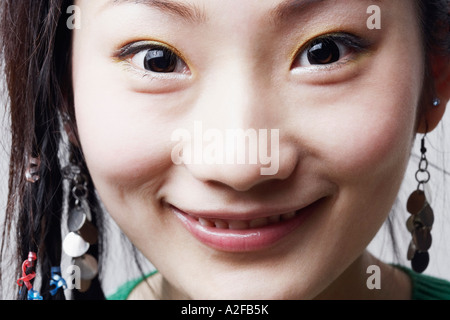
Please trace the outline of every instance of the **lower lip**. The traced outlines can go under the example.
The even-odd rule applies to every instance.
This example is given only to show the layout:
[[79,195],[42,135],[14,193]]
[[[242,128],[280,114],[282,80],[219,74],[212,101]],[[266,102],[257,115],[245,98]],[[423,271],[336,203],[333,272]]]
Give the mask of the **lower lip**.
[[289,220],[283,221],[259,228],[240,230],[221,229],[219,228],[202,226],[198,221],[184,212],[174,207],[171,207],[176,216],[180,219],[185,228],[197,239],[204,244],[214,249],[229,252],[245,252],[256,251],[266,249],[272,246],[278,242],[300,226],[313,211],[318,201],[298,211],[296,216]]

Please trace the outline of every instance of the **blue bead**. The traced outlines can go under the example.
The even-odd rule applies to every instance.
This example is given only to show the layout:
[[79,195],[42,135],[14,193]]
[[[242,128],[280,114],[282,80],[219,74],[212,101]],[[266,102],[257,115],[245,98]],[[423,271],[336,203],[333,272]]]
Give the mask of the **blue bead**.
[[28,292],[28,300],[43,300],[43,298],[39,293],[39,292],[32,289],[31,288]]

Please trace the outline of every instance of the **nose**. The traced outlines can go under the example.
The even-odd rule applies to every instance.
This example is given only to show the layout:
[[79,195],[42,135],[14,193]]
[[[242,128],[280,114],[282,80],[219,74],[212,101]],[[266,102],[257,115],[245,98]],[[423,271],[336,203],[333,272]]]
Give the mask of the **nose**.
[[191,131],[184,133],[184,140],[175,153],[182,156],[180,160],[195,178],[204,182],[212,182],[225,185],[237,191],[247,191],[264,182],[287,179],[294,171],[297,165],[297,154],[293,144],[283,130],[283,123],[288,120],[283,115],[279,97],[274,87],[266,78],[257,76],[247,69],[247,71],[233,69],[233,66],[229,66],[212,81],[208,81],[193,109]]
[[[270,148],[260,152],[254,146],[250,146],[248,150],[244,150],[240,147],[236,148],[234,152],[232,149],[225,150],[225,153],[219,157],[215,156],[221,153],[220,149],[216,154],[203,154],[203,158],[199,161],[195,161],[195,154],[193,162],[186,163],[186,167],[195,178],[204,182],[211,182],[225,185],[237,191],[247,191],[265,182],[273,180],[283,180],[288,178],[292,173],[296,166],[296,162],[295,153],[286,148],[282,148],[272,141]],[[223,143],[211,142],[210,148],[216,148]],[[246,156],[242,156],[244,152],[248,152]],[[276,132],[272,137],[278,136]],[[250,141],[249,145],[255,143]]]

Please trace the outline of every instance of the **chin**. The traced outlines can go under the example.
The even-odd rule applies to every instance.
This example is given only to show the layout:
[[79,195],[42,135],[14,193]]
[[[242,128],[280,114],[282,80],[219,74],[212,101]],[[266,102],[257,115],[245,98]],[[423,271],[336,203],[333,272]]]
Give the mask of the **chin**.
[[267,276],[266,279],[262,278],[251,281],[248,280],[237,285],[230,281],[226,284],[221,286],[216,285],[204,284],[197,292],[193,293],[190,297],[195,300],[308,300],[314,297],[312,293],[302,289],[299,284],[297,285],[291,282],[287,283],[280,283],[279,281],[269,282],[270,276]]

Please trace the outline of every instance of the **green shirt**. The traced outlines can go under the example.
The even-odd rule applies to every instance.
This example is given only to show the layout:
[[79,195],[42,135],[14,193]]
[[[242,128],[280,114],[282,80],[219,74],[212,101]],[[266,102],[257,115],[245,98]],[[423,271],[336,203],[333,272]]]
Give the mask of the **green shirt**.
[[106,297],[107,300],[126,300],[134,289],[147,278],[159,272],[156,270],[146,275],[133,280],[127,282],[119,287],[116,292],[111,295]]
[[402,266],[395,266],[399,268],[410,276],[412,283],[412,300],[450,300],[450,282],[445,280],[434,277],[428,275],[417,273],[410,269]]
[[[427,275],[417,273],[410,269],[402,266],[397,265],[395,266],[408,274],[412,282],[412,300],[450,300],[450,282],[445,280]],[[130,281],[119,287],[115,293],[107,297],[108,300],[126,300],[134,289],[143,281],[147,278],[157,273],[157,270],[145,276],[131,281]]]

